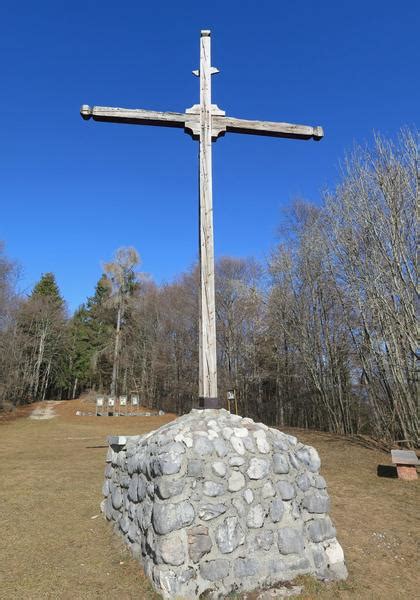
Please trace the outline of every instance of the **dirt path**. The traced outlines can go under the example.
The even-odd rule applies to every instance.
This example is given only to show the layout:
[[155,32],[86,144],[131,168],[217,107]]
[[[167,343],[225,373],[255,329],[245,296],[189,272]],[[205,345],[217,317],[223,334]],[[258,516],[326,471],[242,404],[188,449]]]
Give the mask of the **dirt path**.
[[[140,434],[155,429],[173,419],[173,415],[150,417],[81,417],[74,414],[84,406],[78,400],[46,405],[60,418],[30,419],[26,417],[0,423],[0,505],[2,542],[0,546],[0,600],[90,600],[120,598],[124,600],[158,600],[138,564],[130,557],[109,526],[99,515],[106,449],[107,435]],[[420,481],[408,482],[376,477],[377,464],[390,464],[389,454],[363,447],[350,440],[329,434],[287,429],[303,441],[317,447],[322,460],[322,473],[328,482],[332,505],[332,515],[347,561],[349,580],[339,584],[321,585],[309,579],[296,583],[305,587],[300,599],[351,600],[415,600],[418,596],[419,519]]]
[[42,404],[34,409],[29,416],[29,419],[36,420],[48,420],[53,418],[57,416],[57,414],[54,410],[55,406],[60,404],[64,401],[44,401]]

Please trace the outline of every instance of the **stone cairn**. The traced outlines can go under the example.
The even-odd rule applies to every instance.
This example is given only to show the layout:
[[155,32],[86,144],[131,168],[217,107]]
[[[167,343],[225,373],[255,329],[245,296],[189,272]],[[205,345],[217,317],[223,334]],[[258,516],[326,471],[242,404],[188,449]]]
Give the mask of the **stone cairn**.
[[139,559],[156,590],[166,598],[196,599],[205,591],[213,591],[212,597],[224,598],[231,591],[248,591],[291,580],[299,574],[312,574],[321,579],[344,579],[347,575],[343,553],[328,513],[330,504],[324,478],[319,474],[320,460],[315,449],[298,442],[296,438],[246,418],[231,414],[225,410],[194,410],[153,432],[140,436],[110,438],[101,508],[107,519],[113,522],[134,555]]

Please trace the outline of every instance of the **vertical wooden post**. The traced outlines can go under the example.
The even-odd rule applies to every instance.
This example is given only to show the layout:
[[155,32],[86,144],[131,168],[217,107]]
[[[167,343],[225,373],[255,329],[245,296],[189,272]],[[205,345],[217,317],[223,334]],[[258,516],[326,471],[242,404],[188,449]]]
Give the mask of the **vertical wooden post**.
[[200,205],[199,209],[200,279],[200,295],[199,388],[200,404],[205,408],[218,408],[216,338],[214,266],[213,215],[212,198],[212,117],[211,94],[211,60],[210,31],[202,30],[200,40],[200,134],[199,167],[200,180],[199,185],[199,197]]

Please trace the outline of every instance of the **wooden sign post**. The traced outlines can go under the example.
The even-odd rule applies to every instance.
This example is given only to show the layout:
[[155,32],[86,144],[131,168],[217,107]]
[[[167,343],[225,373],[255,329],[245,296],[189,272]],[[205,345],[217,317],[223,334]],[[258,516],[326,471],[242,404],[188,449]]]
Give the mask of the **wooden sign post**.
[[82,118],[86,120],[91,118],[96,121],[181,128],[199,142],[199,234],[200,266],[199,381],[199,393],[200,405],[205,408],[216,408],[220,406],[217,389],[216,319],[215,306],[213,219],[212,184],[212,142],[227,132],[259,135],[294,139],[319,140],[324,136],[322,127],[301,125],[279,122],[269,122],[239,119],[228,117],[211,101],[211,76],[219,71],[211,65],[210,31],[202,29],[200,41],[200,69],[192,72],[200,78],[200,103],[193,106],[184,113],[162,112],[140,109],[131,109],[83,105],[80,111]]

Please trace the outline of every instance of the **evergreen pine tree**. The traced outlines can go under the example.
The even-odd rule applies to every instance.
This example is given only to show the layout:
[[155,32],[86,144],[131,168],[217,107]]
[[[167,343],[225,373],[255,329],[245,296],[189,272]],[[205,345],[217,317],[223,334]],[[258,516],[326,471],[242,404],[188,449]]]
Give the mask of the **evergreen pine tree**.
[[64,309],[64,301],[60,293],[54,274],[50,272],[47,273],[42,275],[38,283],[34,287],[29,299],[34,299],[41,298],[45,299],[58,309]]

